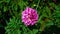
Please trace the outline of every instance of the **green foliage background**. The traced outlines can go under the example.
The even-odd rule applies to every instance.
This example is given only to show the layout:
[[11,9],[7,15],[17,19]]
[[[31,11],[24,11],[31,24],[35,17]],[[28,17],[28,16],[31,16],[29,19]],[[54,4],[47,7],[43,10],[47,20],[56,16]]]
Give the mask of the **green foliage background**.
[[[53,1],[55,0],[0,0],[0,28],[4,28],[5,32],[4,34],[42,34],[43,31],[45,31],[45,27],[47,29],[52,26],[58,26],[55,28],[60,28],[60,1],[58,0]],[[37,10],[39,17],[38,21],[35,25],[27,27],[22,23],[21,17],[22,15],[21,16],[22,11],[27,7],[30,7]],[[48,32],[47,32],[46,34],[52,34]],[[60,32],[60,30],[58,31]],[[53,33],[55,33],[54,31]],[[0,34],[2,34],[1,32]],[[3,31],[2,30],[2,32],[3,32]],[[45,33],[44,32],[44,34],[45,34]],[[59,33],[59,34],[60,34],[60,33]]]

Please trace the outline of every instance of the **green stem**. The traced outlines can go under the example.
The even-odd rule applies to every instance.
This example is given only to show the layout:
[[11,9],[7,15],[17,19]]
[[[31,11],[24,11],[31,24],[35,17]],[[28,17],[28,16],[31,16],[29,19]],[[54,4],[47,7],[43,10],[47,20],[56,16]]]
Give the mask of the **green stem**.
[[38,2],[37,8],[36,6],[36,11],[39,5],[40,1],[40,0]]

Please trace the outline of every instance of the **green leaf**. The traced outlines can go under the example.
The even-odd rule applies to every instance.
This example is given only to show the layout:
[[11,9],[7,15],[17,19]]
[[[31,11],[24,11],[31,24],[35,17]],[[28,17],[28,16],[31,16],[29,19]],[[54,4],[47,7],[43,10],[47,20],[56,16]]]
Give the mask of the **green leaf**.
[[33,29],[33,34],[36,34],[38,31],[39,30]]
[[4,7],[4,12],[5,12],[9,9],[7,7]]
[[24,4],[22,0],[20,0],[18,3],[18,4],[23,11],[23,8]]
[[2,0],[9,3],[10,0]]
[[47,20],[46,23],[46,25],[44,26],[48,27],[52,25],[54,25],[52,20]]

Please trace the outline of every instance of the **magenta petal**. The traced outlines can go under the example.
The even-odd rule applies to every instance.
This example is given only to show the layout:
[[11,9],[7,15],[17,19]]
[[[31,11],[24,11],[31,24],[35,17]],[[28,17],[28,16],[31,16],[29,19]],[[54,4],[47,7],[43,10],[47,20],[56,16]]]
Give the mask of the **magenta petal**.
[[22,23],[23,21],[26,26],[33,25],[37,22],[38,18],[38,15],[36,10],[28,7],[22,12]]

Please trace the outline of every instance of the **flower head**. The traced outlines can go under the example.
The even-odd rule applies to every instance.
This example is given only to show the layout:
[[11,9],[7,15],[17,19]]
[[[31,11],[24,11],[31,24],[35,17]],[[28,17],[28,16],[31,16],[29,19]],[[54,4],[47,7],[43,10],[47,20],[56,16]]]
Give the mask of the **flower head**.
[[22,12],[22,23],[23,21],[26,26],[33,25],[37,22],[38,18],[38,15],[36,10],[28,7]]

